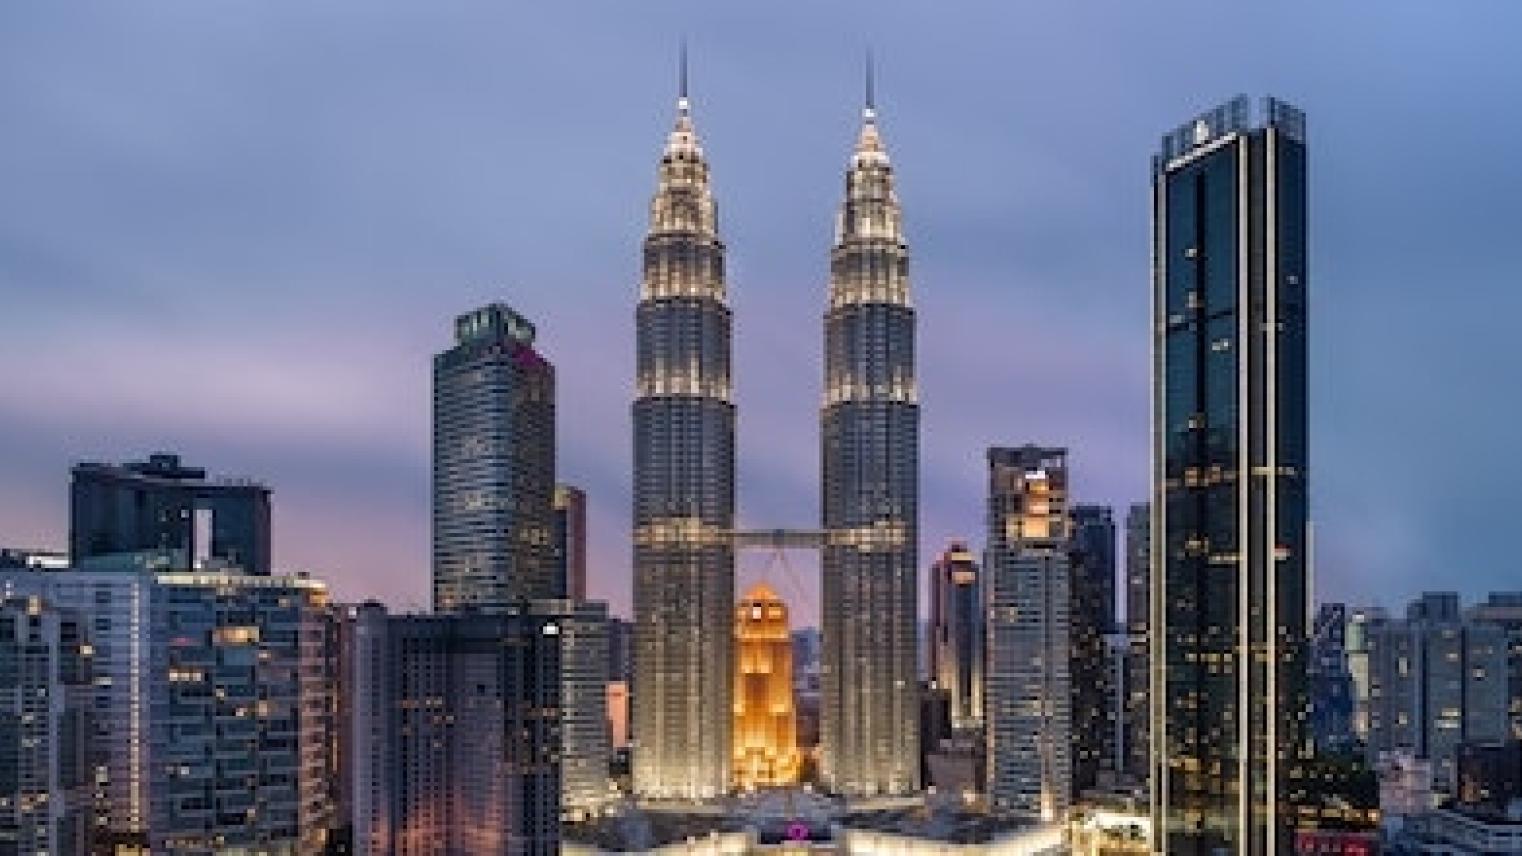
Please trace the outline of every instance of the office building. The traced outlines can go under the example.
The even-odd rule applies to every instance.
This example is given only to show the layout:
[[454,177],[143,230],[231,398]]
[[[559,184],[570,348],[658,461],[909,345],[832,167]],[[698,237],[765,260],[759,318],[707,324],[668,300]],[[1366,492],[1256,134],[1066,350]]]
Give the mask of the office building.
[[1153,848],[1155,852],[1267,854],[1289,852],[1294,814],[1285,794],[1306,751],[1307,525],[1307,168],[1304,115],[1283,102],[1268,98],[1256,123],[1245,96],[1200,115],[1165,137],[1153,162],[1153,531],[1155,535],[1151,604]]
[[1367,625],[1371,698],[1367,747],[1372,759],[1391,752],[1405,752],[1431,763],[1434,787],[1449,794],[1456,789],[1458,748],[1463,742],[1496,742],[1508,738],[1508,642],[1505,629],[1499,625],[1465,619],[1456,592],[1436,592],[1424,594],[1408,606],[1405,619],[1380,620]]
[[734,625],[736,661],[735,665],[733,766],[736,787],[743,790],[795,784],[801,768],[792,675],[793,655],[787,608],[775,591],[763,583],[751,588],[736,608]]
[[830,258],[830,286],[825,321],[824,401],[821,416],[822,628],[823,632],[821,774],[827,789],[848,796],[904,795],[919,788],[918,705],[918,518],[919,412],[915,364],[915,313],[910,301],[909,259],[893,172],[878,126],[869,70],[868,95],[856,146],[850,160]]
[[459,615],[390,615],[377,603],[361,605],[356,615],[353,685],[353,803],[355,853],[376,856],[550,856],[559,852],[560,798],[560,620],[523,612]]
[[1347,611],[1344,630],[1344,642],[1352,705],[1351,727],[1354,738],[1365,745],[1368,741],[1372,699],[1371,694],[1370,667],[1369,626],[1387,620],[1389,615],[1381,607],[1352,607]]
[[636,645],[632,694],[634,725],[633,781],[636,794],[650,799],[703,799],[727,792],[731,781],[733,553],[731,542],[735,504],[735,408],[731,398],[731,316],[725,290],[724,257],[706,156],[696,134],[687,96],[684,58],[675,124],[664,147],[643,250],[643,277],[637,311],[636,397],[633,406],[633,578]]
[[1150,754],[1149,732],[1150,712],[1150,656],[1148,624],[1149,619],[1151,543],[1150,506],[1146,503],[1135,503],[1128,508],[1125,523],[1125,631],[1127,639],[1122,697],[1124,709],[1124,770],[1130,780],[1145,783],[1149,777]]
[[978,562],[965,543],[953,541],[931,567],[930,677],[933,684],[949,694],[951,728],[955,730],[975,731],[981,729],[983,712],[984,658],[984,613],[982,578]]
[[244,479],[209,478],[205,469],[184,465],[177,454],[155,453],[147,461],[118,464],[86,462],[72,468],[70,507],[70,553],[75,563],[92,558],[149,551],[177,551],[182,566],[198,569],[216,566],[236,568],[253,575],[271,572],[270,492],[264,485]]
[[1353,724],[1355,707],[1353,678],[1349,666],[1347,635],[1349,610],[1343,603],[1326,603],[1319,606],[1313,623],[1308,671],[1311,704],[1309,725],[1312,739],[1318,755],[1336,755],[1353,751],[1355,747]]
[[1115,687],[1108,638],[1115,624],[1116,556],[1116,528],[1111,508],[1103,506],[1078,504],[1071,508],[1069,572],[1069,643],[1072,731],[1072,796],[1098,786],[1101,770],[1113,772],[1117,767]]
[[585,492],[574,486],[559,483],[555,488],[553,499],[554,525],[553,538],[557,571],[560,581],[559,586],[572,601],[587,600],[587,513]]
[[0,853],[82,856],[90,852],[93,819],[89,708],[93,676],[85,623],[77,613],[57,609],[36,596],[26,597],[0,597]]
[[455,345],[433,358],[432,543],[434,609],[445,614],[470,610],[501,611],[524,599],[561,597],[563,593],[554,557],[552,496],[555,483],[555,384],[553,367],[535,350],[535,327],[507,306],[492,304],[459,316],[455,322]]
[[989,449],[988,535],[985,568],[988,614],[987,682],[985,692],[988,771],[987,798],[994,813],[1024,815],[1050,822],[1064,822],[1072,791],[1072,683],[1070,668],[1070,531],[1066,450],[1029,446]]
[[1522,592],[1491,592],[1486,602],[1472,606],[1468,612],[1471,620],[1484,622],[1502,627],[1506,633],[1508,654],[1508,713],[1510,736],[1514,739],[1522,740]]

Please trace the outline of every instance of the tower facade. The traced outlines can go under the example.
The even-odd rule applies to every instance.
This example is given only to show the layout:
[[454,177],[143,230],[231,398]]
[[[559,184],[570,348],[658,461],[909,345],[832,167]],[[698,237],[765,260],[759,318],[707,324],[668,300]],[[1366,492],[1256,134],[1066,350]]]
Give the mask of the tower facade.
[[1063,821],[1070,802],[1073,760],[1072,703],[1070,661],[1070,520],[1068,515],[1066,450],[1029,446],[989,449],[988,537],[985,570],[988,588],[988,678],[985,698],[989,804],[995,813],[1039,817],[1045,821]]
[[735,408],[731,400],[731,315],[725,295],[724,256],[706,158],[696,135],[687,99],[684,72],[675,125],[664,148],[643,251],[643,276],[637,312],[637,375],[633,417],[634,469],[633,492],[635,648],[633,780],[638,796],[656,799],[701,799],[727,792],[730,783],[733,560]]
[[1106,506],[1078,504],[1071,508],[1069,635],[1069,655],[1072,698],[1072,796],[1098,785],[1100,770],[1116,770],[1116,691],[1109,639],[1115,624],[1116,550],[1116,530],[1112,509]]
[[1257,124],[1244,97],[1199,116],[1165,138],[1153,164],[1154,215],[1152,565],[1150,602],[1152,822],[1155,852],[1265,854],[1291,851],[1292,809],[1286,798],[1305,747],[1307,614],[1307,164],[1303,113],[1271,98]]
[[839,794],[862,796],[916,791],[919,780],[917,646],[918,411],[914,346],[915,314],[909,299],[908,255],[891,165],[879,133],[869,83],[867,108],[847,173],[831,256],[829,299],[825,319],[825,365],[822,419],[822,622],[824,653],[822,666],[821,771],[826,786]]
[[564,584],[554,559],[552,498],[555,485],[554,368],[534,349],[535,327],[507,306],[492,304],[457,317],[454,346],[433,358],[433,466],[432,499],[433,600],[436,611],[448,613],[474,610],[499,612],[524,599],[562,597]]
[[735,784],[741,788],[788,785],[797,781],[801,764],[797,736],[797,723],[792,680],[793,653],[786,606],[771,588],[761,583],[747,592],[735,611],[736,656],[734,720],[734,756]]
[[950,725],[955,730],[973,730],[981,728],[983,717],[984,643],[984,612],[982,577],[978,563],[965,543],[953,542],[931,567],[930,677],[936,687],[949,693]]

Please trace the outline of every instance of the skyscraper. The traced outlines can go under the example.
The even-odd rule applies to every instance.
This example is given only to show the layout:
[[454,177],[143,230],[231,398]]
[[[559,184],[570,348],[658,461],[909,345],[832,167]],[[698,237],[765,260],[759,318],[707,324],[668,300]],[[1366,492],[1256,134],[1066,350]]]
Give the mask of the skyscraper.
[[984,643],[984,614],[982,575],[977,561],[964,543],[953,541],[931,567],[931,620],[930,677],[935,686],[950,693],[950,726],[956,730],[975,730],[981,728],[983,719]]
[[86,641],[87,620],[75,612],[56,609],[37,596],[8,598],[0,595],[0,853],[82,856],[90,851],[90,836],[95,832],[91,798],[91,743],[88,725],[92,679],[90,646]]
[[801,768],[794,697],[792,660],[793,654],[786,606],[771,587],[759,583],[747,592],[736,608],[734,629],[736,646],[734,725],[734,765],[736,786],[743,788],[795,784]]
[[643,254],[643,277],[637,313],[636,397],[633,406],[633,552],[635,637],[633,789],[643,798],[698,799],[722,794],[730,788],[733,561],[735,408],[731,400],[731,317],[725,293],[724,248],[719,238],[708,164],[694,127],[687,95],[684,57],[675,124],[664,146]]
[[1126,655],[1124,703],[1124,739],[1125,771],[1130,779],[1145,783],[1149,773],[1150,665],[1148,635],[1150,587],[1150,506],[1145,502],[1130,505],[1125,522],[1125,585],[1127,650]]
[[1074,505],[1071,511],[1069,654],[1071,667],[1073,796],[1098,784],[1100,770],[1116,769],[1114,671],[1107,638],[1115,625],[1116,551],[1116,529],[1111,508],[1097,505]]
[[118,464],[82,462],[71,469],[70,548],[73,562],[116,554],[167,551],[179,552],[182,566],[204,567],[212,561],[257,575],[271,572],[270,491],[266,486],[249,480],[209,478],[205,469],[183,465],[178,454],[154,453],[147,461]]
[[989,449],[988,539],[985,563],[988,615],[987,684],[984,704],[987,735],[988,799],[993,812],[1062,821],[1070,804],[1072,765],[1072,696],[1070,666],[1070,523],[1067,500],[1068,478],[1065,449],[1030,446]]
[[587,523],[585,494],[580,488],[565,484],[557,484],[553,496],[555,560],[561,588],[572,601],[587,600]]
[[353,671],[346,683],[352,690],[354,852],[368,856],[552,856],[559,852],[560,796],[560,620],[511,610],[495,614],[394,616],[374,602],[359,607],[355,621]]
[[1291,810],[1286,797],[1305,746],[1307,608],[1306,145],[1303,113],[1269,98],[1259,124],[1253,123],[1247,98],[1239,98],[1197,117],[1164,138],[1154,162],[1153,566],[1151,606],[1153,847],[1155,852],[1268,854],[1290,852]]
[[535,327],[504,304],[492,304],[459,316],[455,322],[455,346],[433,357],[433,598],[436,611],[448,613],[469,610],[499,611],[522,599],[559,597],[563,594],[553,555],[552,494],[555,482],[554,368],[534,349]]
[[1317,609],[1312,629],[1307,667],[1307,680],[1311,702],[1308,726],[1317,754],[1331,756],[1345,753],[1353,748],[1355,740],[1353,726],[1355,708],[1353,678],[1350,670],[1347,646],[1348,610],[1344,603],[1322,603]]
[[919,777],[917,639],[918,437],[919,425],[914,352],[915,314],[909,299],[908,255],[890,161],[879,134],[869,68],[866,107],[848,171],[831,254],[829,299],[825,319],[825,365],[822,421],[822,628],[823,633],[821,771],[826,787],[845,795],[899,794],[917,790]]

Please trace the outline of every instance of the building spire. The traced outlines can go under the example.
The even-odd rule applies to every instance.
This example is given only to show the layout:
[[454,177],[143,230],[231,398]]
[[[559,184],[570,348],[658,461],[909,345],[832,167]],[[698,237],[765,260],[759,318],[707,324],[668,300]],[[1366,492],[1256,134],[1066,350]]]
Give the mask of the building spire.
[[870,47],[866,50],[865,63],[865,95],[863,116],[865,120],[870,121],[875,120],[875,73],[873,53]]

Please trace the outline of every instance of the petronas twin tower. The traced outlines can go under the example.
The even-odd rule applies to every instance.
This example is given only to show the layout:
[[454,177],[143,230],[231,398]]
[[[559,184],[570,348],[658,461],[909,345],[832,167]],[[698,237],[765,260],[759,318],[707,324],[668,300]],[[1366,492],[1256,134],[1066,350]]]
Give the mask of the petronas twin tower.
[[[731,746],[735,529],[735,407],[731,397],[731,315],[726,296],[724,258],[707,162],[692,121],[684,67],[676,120],[663,151],[643,254],[643,277],[638,307],[633,489],[635,646],[633,776],[638,796],[661,800],[701,800],[732,789]],[[889,160],[877,127],[869,67],[866,108],[849,169],[830,259],[821,437],[821,530],[797,536],[821,550],[824,654],[820,773],[826,788],[846,796],[901,794],[918,789],[917,634],[918,411],[914,351],[914,312],[909,301],[908,258]]]

